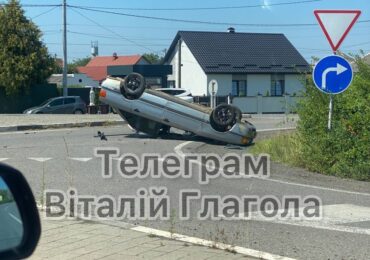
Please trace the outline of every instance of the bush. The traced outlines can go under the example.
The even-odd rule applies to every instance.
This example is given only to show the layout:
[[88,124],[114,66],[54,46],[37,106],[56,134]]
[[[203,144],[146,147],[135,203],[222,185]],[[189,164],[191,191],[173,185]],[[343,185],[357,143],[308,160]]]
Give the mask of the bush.
[[298,112],[300,119],[298,123],[298,132],[300,143],[301,155],[303,165],[310,170],[337,176],[354,178],[360,180],[370,180],[370,73],[370,67],[357,58],[358,73],[355,74],[352,84],[348,90],[341,94],[333,96],[334,101],[332,123],[332,130],[327,130],[328,113],[329,95],[323,94],[315,88],[311,79],[309,79],[306,88],[305,98],[298,104]]

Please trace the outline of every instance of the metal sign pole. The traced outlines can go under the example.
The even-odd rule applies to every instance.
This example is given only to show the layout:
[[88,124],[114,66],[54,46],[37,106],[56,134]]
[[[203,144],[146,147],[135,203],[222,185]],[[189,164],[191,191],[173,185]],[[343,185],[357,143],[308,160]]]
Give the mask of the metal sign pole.
[[210,104],[212,109],[216,107],[217,103],[216,99],[216,95],[218,90],[218,84],[216,80],[211,80],[209,83],[208,87],[208,91],[210,95]]
[[215,92],[211,92],[210,102],[210,106],[213,110],[214,106],[213,101],[214,101],[213,94]]
[[328,121],[328,130],[331,130],[332,117],[333,103],[333,96],[334,95],[330,94],[329,110]]
[[[331,130],[332,120],[333,104],[333,94],[328,95],[330,96],[329,107],[328,122],[328,128],[329,132]],[[336,51],[334,51],[333,54],[336,55]]]

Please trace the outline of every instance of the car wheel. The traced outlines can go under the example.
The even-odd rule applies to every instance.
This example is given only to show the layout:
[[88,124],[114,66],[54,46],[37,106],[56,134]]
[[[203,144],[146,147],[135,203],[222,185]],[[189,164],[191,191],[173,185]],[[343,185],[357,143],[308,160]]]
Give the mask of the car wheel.
[[217,126],[221,128],[228,127],[235,123],[236,115],[235,108],[229,105],[225,104],[220,104],[222,105],[217,106],[212,112],[211,116],[214,122]]
[[145,89],[145,81],[144,77],[140,74],[136,73],[131,73],[125,78],[122,86],[121,87],[121,93],[126,97],[131,99],[135,99],[140,97],[144,91]]
[[74,113],[75,114],[83,114],[83,111],[78,109],[79,110],[75,110]]
[[242,113],[240,109],[236,107],[234,107],[235,111],[235,118],[237,121],[241,121],[242,117]]

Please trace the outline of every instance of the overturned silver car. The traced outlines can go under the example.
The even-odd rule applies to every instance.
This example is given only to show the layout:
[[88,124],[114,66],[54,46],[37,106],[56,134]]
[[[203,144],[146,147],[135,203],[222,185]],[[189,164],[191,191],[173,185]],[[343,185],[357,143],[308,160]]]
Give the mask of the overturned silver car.
[[222,104],[213,109],[192,103],[187,102],[177,97],[155,90],[146,88],[145,79],[140,74],[132,73],[123,79],[119,78],[108,77],[102,84],[102,88],[99,95],[101,101],[112,106],[129,125],[134,129],[152,136],[157,136],[168,132],[171,127],[177,128],[204,137],[227,143],[241,145],[246,145],[251,144],[256,136],[256,128],[250,123],[246,121],[242,121],[242,115],[240,110],[232,105]]

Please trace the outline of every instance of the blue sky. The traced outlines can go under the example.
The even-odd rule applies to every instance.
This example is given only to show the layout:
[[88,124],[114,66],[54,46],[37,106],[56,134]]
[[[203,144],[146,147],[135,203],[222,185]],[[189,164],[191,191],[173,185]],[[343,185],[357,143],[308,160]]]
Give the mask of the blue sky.
[[0,190],[3,190],[8,188],[6,184],[3,180],[3,179],[0,178]]
[[[297,27],[257,27],[234,25],[232,23],[265,24],[310,24],[317,23],[313,13],[314,9],[358,9],[363,11],[359,20],[370,20],[370,0],[325,0],[314,2],[290,5],[274,5],[279,3],[296,2],[300,0],[205,0],[201,1],[189,0],[185,1],[161,0],[121,1],[107,0],[103,1],[95,0],[67,0],[68,5],[115,8],[106,11],[120,12],[138,15],[202,21],[223,22],[235,27],[237,32],[259,32],[284,33],[287,37],[309,62],[311,56],[323,57],[331,53],[330,47],[319,26]],[[178,30],[221,31],[226,31],[227,25],[196,24],[151,20],[73,9],[69,8],[68,13],[68,60],[89,56],[91,41],[99,41],[99,55],[111,55],[116,51],[118,55],[139,54],[147,52],[156,52],[160,54],[168,47]],[[48,47],[51,54],[61,57],[62,51],[62,7],[57,7],[51,11],[52,7],[41,8],[25,7],[26,13],[41,29],[44,33],[43,39]],[[362,48],[366,53],[370,52],[370,21],[356,24],[341,47],[342,51],[355,53]],[[253,5],[260,5],[265,4],[261,7],[212,10],[132,10],[139,9],[221,7],[230,6]],[[63,0],[21,0],[21,4],[60,4]]]

